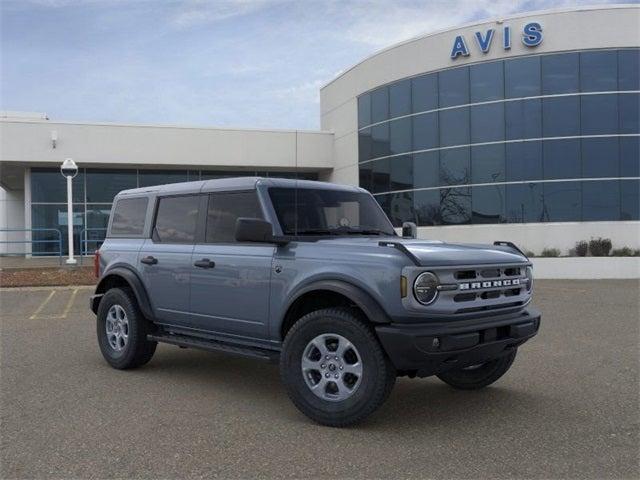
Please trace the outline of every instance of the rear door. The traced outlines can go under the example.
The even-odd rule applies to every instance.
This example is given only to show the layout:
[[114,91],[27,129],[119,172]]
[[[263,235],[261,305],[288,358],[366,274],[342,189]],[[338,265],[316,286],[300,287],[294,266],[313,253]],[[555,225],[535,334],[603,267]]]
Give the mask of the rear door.
[[275,248],[273,244],[239,243],[235,241],[235,224],[238,217],[264,218],[256,192],[257,191],[216,192],[208,195],[207,213],[204,242],[196,245],[192,253],[191,296],[191,309],[194,327],[235,338],[267,339],[268,335],[268,312],[272,261]]
[[161,197],[158,199],[151,239],[147,239],[140,252],[138,259],[140,269],[158,321],[167,324],[188,326],[190,322],[189,308],[191,259],[197,235],[198,217],[201,199],[200,195],[191,194]]

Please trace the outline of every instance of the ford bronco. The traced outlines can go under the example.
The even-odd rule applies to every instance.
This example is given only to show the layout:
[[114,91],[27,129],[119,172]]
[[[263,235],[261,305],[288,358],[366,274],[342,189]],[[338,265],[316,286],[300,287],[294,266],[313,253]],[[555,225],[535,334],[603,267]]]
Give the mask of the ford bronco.
[[97,339],[104,358],[115,369],[139,368],[151,360],[158,342],[279,362],[283,384],[295,406],[310,418],[324,425],[344,426],[361,421],[376,410],[390,394],[397,376],[422,377],[434,375],[456,389],[479,389],[495,382],[510,369],[519,347],[538,332],[541,314],[529,307],[533,289],[532,264],[516,246],[506,241],[488,245],[449,244],[415,239],[415,225],[407,226],[407,235],[399,236],[373,196],[363,189],[320,182],[256,178],[230,178],[126,190],[116,195],[106,238],[94,259],[99,282],[89,306],[97,316]]

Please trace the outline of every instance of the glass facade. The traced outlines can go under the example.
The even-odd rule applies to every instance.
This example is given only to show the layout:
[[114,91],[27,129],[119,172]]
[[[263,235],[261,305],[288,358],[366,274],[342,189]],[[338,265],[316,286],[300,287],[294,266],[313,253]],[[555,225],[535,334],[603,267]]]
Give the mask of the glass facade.
[[[286,178],[296,178],[295,172],[237,171],[190,170],[98,169],[81,169],[73,181],[74,241],[74,252],[92,252],[104,238],[113,201],[116,194],[122,190],[141,187],[188,181],[241,176],[254,176]],[[33,168],[31,172],[31,213],[33,229],[58,229],[61,234],[63,254],[68,254],[67,233],[66,181],[57,169]],[[49,255],[58,252],[58,244],[54,242],[34,242],[32,246],[32,254],[37,255]],[[48,230],[31,233],[33,240],[56,240],[60,237],[55,231]],[[296,176],[301,179],[317,180],[317,173],[301,172]],[[81,235],[84,241],[81,248],[80,243]]]
[[433,72],[380,87],[358,97],[359,153],[360,186],[372,192],[397,227],[404,221],[412,221],[422,226],[456,224],[637,220],[640,203],[640,49],[619,49],[551,54],[488,62]]

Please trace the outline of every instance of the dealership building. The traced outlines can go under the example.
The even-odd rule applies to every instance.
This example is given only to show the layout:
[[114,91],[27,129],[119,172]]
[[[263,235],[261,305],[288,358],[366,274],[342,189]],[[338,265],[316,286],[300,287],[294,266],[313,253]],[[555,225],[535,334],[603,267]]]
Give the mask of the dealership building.
[[[66,187],[58,168],[63,159],[71,156],[81,169],[74,181],[74,223],[79,241],[83,228],[98,236],[105,226],[115,193],[123,189],[164,183],[242,175],[298,177],[358,185],[372,192],[397,227],[407,220],[418,224],[420,238],[481,242],[508,239],[536,253],[549,246],[567,252],[578,241],[600,236],[611,238],[615,247],[640,248],[640,8],[634,4],[529,13],[470,25],[417,37],[372,55],[328,83],[320,91],[321,131],[257,130],[148,125],[103,124],[60,121],[38,114],[4,112],[0,125],[0,228],[27,232],[0,232],[4,239],[16,234],[28,239],[47,238],[52,232],[32,229],[57,229],[66,230]],[[26,253],[50,253],[52,243],[26,244]]]

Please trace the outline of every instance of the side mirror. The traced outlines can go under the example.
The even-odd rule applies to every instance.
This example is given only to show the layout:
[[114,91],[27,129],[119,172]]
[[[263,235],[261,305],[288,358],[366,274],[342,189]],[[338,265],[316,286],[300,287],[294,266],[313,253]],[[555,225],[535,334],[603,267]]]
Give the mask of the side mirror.
[[417,238],[417,227],[415,223],[411,222],[404,222],[402,226],[402,237],[405,238],[413,239]]
[[248,242],[271,243],[281,244],[288,243],[273,236],[272,225],[270,222],[256,218],[241,218],[236,219],[235,239],[239,242]]

